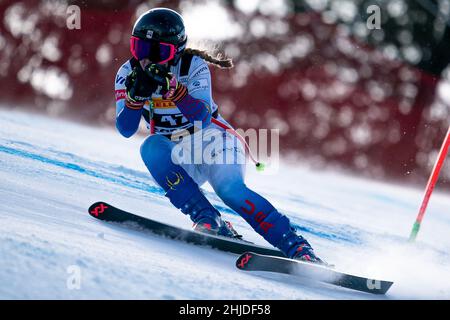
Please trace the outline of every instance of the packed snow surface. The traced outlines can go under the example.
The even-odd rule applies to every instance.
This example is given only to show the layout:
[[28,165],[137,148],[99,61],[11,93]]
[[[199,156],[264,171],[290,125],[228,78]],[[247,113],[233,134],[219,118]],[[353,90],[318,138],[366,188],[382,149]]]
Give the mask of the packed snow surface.
[[[375,182],[326,171],[316,172],[304,166],[291,167],[282,163],[277,174],[267,175],[258,173],[250,166],[247,171],[247,184],[272,202],[280,211],[289,216],[301,234],[309,240],[319,255],[342,271],[396,282],[386,296],[376,296],[303,279],[264,273],[240,272],[235,266],[236,255],[180,242],[93,219],[87,212],[89,205],[101,199],[125,210],[184,228],[191,228],[190,219],[171,206],[160,188],[153,181],[140,158],[139,147],[145,137],[140,135],[126,140],[111,128],[95,128],[21,111],[0,109],[0,283],[0,299],[417,299],[450,298],[450,195],[438,191],[432,197],[417,243],[409,244],[407,239],[423,195],[423,190]],[[209,186],[204,185],[207,197],[248,240],[268,246],[242,219],[223,204]]]

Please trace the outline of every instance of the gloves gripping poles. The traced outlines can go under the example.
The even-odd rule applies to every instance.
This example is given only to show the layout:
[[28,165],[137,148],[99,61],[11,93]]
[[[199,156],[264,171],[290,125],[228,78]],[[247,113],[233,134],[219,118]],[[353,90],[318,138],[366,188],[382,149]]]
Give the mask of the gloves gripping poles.
[[444,163],[449,148],[450,142],[450,126],[441,148],[429,179],[425,190],[425,194],[417,217],[412,229],[409,239],[410,242],[413,242],[416,238],[420,228],[429,200],[434,189],[436,183],[438,179],[440,171]]

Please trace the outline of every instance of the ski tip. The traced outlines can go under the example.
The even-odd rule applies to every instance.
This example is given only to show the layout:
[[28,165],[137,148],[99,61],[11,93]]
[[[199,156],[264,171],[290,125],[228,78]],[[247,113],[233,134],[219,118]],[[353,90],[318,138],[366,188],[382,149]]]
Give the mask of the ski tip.
[[236,266],[238,269],[245,270],[247,269],[249,262],[254,255],[254,253],[250,252],[246,252],[242,254],[241,254],[237,260],[236,261]]
[[99,201],[101,202],[96,202],[91,205],[88,210],[88,213],[92,216],[96,218],[100,218],[99,217],[110,205],[104,202],[103,202]]
[[388,290],[390,289],[394,282],[390,281],[372,280],[368,279],[367,284],[367,286],[369,290],[368,292],[370,293],[383,295],[387,293]]

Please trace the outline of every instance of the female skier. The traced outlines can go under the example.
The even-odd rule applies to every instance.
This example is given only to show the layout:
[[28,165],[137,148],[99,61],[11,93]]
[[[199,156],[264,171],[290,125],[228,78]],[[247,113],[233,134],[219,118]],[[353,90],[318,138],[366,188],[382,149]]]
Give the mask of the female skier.
[[[192,142],[199,139],[175,139],[180,132],[194,137],[206,129],[218,130],[224,141],[219,147],[215,142],[211,158],[241,159],[245,157],[242,146],[230,132],[228,123],[220,116],[217,106],[212,97],[210,70],[206,62],[222,68],[232,68],[232,61],[213,57],[204,51],[186,48],[187,37],[182,17],[175,11],[165,8],[154,8],[141,15],[134,25],[130,42],[132,58],[124,63],[118,71],[115,81],[116,107],[116,127],[121,134],[128,138],[136,132],[142,116],[151,132],[143,143],[140,150],[143,161],[156,182],[164,189],[165,195],[173,205],[191,218],[195,230],[228,237],[240,237],[228,222],[223,221],[219,212],[208,200],[198,187],[208,181],[222,201],[247,221],[253,229],[271,244],[282,251],[287,257],[315,263],[322,263],[306,240],[301,236],[296,234],[287,217],[281,214],[264,198],[248,188],[244,182],[245,161],[236,161],[230,164],[218,161],[211,163],[178,161],[176,149],[181,147],[185,156],[191,156],[199,146],[192,147]],[[209,147],[213,142],[201,139],[202,151]]]

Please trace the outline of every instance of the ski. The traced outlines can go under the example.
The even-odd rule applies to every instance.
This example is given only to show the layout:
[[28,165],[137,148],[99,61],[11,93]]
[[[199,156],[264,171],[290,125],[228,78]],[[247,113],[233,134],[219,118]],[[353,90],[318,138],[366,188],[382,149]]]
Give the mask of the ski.
[[339,272],[317,264],[309,263],[277,256],[263,255],[253,252],[245,252],[236,261],[237,268],[248,271],[262,271],[280,273],[311,279],[318,281],[327,283],[342,287],[374,294],[385,294],[394,282],[380,280],[370,279],[349,274]]
[[208,234],[176,227],[147,218],[122,210],[104,202],[96,202],[89,207],[88,211],[91,216],[97,219],[109,222],[119,223],[125,226],[131,227],[135,226],[142,230],[146,230],[158,235],[177,240],[201,246],[206,246],[223,251],[237,254],[241,254],[248,251],[275,256],[285,256],[279,250],[257,245],[247,241],[220,236],[210,235]]

